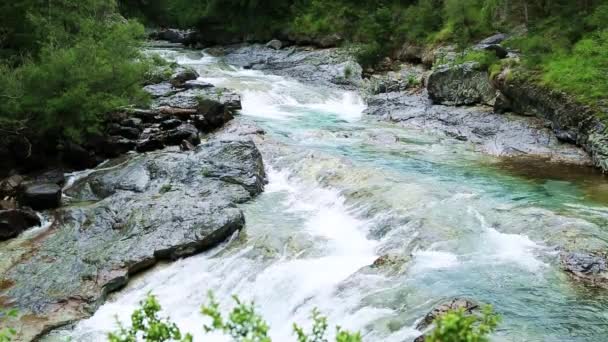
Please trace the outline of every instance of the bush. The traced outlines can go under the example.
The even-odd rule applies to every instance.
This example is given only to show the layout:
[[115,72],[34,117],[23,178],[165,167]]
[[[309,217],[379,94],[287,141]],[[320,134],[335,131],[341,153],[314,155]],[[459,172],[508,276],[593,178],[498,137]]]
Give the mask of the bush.
[[[262,317],[256,312],[254,303],[244,303],[237,296],[233,297],[236,305],[229,313],[227,317],[223,316],[219,308],[219,304],[210,292],[209,297],[209,303],[201,308],[202,314],[211,319],[211,325],[204,325],[205,332],[221,332],[238,342],[271,342],[269,335],[269,327]],[[140,303],[140,308],[136,309],[131,317],[131,328],[126,328],[119,322],[119,330],[108,335],[109,342],[136,342],[142,340],[149,342],[166,342],[173,341],[192,342],[192,334],[183,334],[178,327],[167,318],[160,318],[161,307],[154,295],[150,295]],[[327,341],[326,334],[328,326],[327,318],[323,316],[315,309],[312,314],[313,326],[311,333],[307,333],[295,323],[293,327],[298,342],[318,342]],[[361,342],[361,337],[359,333],[352,333],[337,327],[336,336],[336,342]]]
[[121,23],[98,23],[85,19],[80,26],[81,31],[71,46],[67,47],[58,46],[51,41],[45,43],[38,58],[27,60],[15,68],[1,66],[3,86],[0,96],[9,100],[0,105],[0,116],[8,120],[23,122],[38,134],[52,133],[61,135],[77,140],[87,133],[98,131],[104,114],[112,110],[132,104],[142,104],[146,102],[147,96],[141,87],[151,63],[140,54],[140,40],[144,35],[143,27],[135,22]]
[[491,306],[486,306],[483,310],[481,318],[475,315],[466,314],[463,309],[456,311],[449,312],[435,320],[435,328],[428,337],[426,337],[425,342],[489,342],[488,335],[495,330],[500,320],[498,316],[494,314]]
[[[10,342],[16,334],[16,333],[15,329],[9,327],[5,327],[7,328],[0,329],[0,342]],[[0,311],[0,318],[4,319],[8,318],[13,319],[17,317],[18,315],[18,311],[14,309],[7,311]]]

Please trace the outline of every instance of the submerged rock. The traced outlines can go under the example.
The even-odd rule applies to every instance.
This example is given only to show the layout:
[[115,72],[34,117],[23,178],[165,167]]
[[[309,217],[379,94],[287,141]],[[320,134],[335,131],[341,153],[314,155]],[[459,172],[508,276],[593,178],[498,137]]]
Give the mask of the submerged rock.
[[29,210],[16,209],[14,210],[0,210],[0,242],[18,236],[22,232],[34,226],[37,226],[41,224],[40,220],[34,212]]
[[416,326],[416,330],[424,330],[430,326],[434,321],[436,319],[442,316],[451,311],[460,310],[464,310],[465,313],[471,314],[475,310],[479,308],[478,304],[468,299],[460,298],[456,298],[441,304],[432,309]]
[[191,152],[168,152],[128,156],[76,182],[67,192],[73,202],[92,201],[89,205],[67,206],[56,213],[57,220],[50,230],[30,243],[22,245],[28,258],[5,257],[9,265],[1,265],[0,282],[11,285],[3,287],[1,294],[3,301],[18,309],[21,318],[15,327],[19,332],[19,340],[31,340],[48,330],[91,315],[104,300],[107,294],[125,285],[131,275],[152,266],[160,260],[181,258],[212,248],[243,228],[245,220],[242,212],[234,204],[245,202],[262,191],[265,179],[264,167],[260,153],[252,141],[215,140],[197,147]]
[[569,253],[562,253],[560,256],[562,266],[564,270],[576,278],[586,283],[596,286],[608,288],[608,262],[605,256],[579,252],[573,252]]
[[455,105],[467,105],[482,104],[493,105],[496,97],[496,91],[490,82],[487,71],[479,70],[477,63],[467,63],[459,65],[445,65],[438,68],[432,72],[428,79],[427,86],[428,95],[435,104]]

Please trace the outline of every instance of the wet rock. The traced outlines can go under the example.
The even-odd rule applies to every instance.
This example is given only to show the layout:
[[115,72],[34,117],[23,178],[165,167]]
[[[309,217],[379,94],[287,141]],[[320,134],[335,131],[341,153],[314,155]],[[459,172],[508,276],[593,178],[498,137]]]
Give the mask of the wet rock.
[[[30,340],[44,331],[91,315],[105,299],[108,293],[124,286],[132,275],[152,266],[160,260],[173,260],[211,249],[245,226],[244,214],[235,205],[249,200],[262,191],[265,178],[261,155],[252,141],[210,141],[188,153],[168,151],[160,154],[133,154],[116,161],[111,168],[101,169],[78,181],[67,192],[75,201],[90,200],[94,202],[86,206],[64,207],[56,213],[57,224],[33,244],[24,244],[28,258],[14,258],[7,255],[5,259],[11,265],[0,276],[0,282],[15,285],[2,287],[0,295],[18,308],[21,316],[41,318],[34,320],[18,320],[14,327],[21,333],[20,338]],[[161,191],[167,184],[171,184],[171,191]]]
[[4,179],[0,183],[0,199],[7,197],[13,197],[16,195],[20,185],[24,180],[24,176],[18,175],[13,175]]
[[339,46],[344,40],[342,36],[336,33],[325,35],[324,35],[316,39],[315,39],[314,43],[318,46],[322,48],[330,48]]
[[62,193],[61,189],[57,184],[51,183],[43,183],[41,184],[33,184],[25,186],[23,191],[20,195],[19,202],[23,205],[28,206],[36,210],[43,210],[56,208],[61,205],[61,197]]
[[159,31],[153,32],[148,36],[152,39],[161,40],[167,41],[173,43],[177,43],[181,44],[187,42],[192,31],[185,31],[174,29],[165,29]]
[[233,119],[233,115],[232,114],[225,104],[214,100],[206,99],[199,102],[197,110],[198,114],[194,120],[194,125],[200,130],[204,132],[209,132],[222,126],[229,121]]
[[123,120],[120,123],[121,126],[134,128],[141,129],[143,125],[143,120],[140,118],[135,117],[131,117]]
[[187,141],[194,145],[200,144],[200,140],[197,128],[190,124],[183,124],[176,128],[167,132],[166,131],[165,145],[180,145],[182,141],[186,140]]
[[71,142],[64,142],[63,147],[61,155],[62,161],[72,168],[78,170],[82,170],[93,167],[96,163],[95,157],[93,153],[82,146],[78,144]]
[[136,147],[136,151],[141,153],[146,152],[148,152],[161,149],[165,147],[165,144],[162,137],[154,136],[145,140],[138,142]]
[[573,98],[564,93],[550,89],[521,77],[508,77],[512,70],[507,69],[495,78],[494,84],[505,99],[501,105],[501,109],[509,110],[522,115],[535,116],[549,121],[554,131],[559,135],[559,139],[569,142],[574,141],[579,146],[583,147],[590,155],[594,165],[608,172],[608,136],[605,125],[599,118],[602,114],[598,115],[598,108],[592,108],[578,102]]
[[481,44],[476,46],[472,49],[477,50],[493,51],[497,58],[502,59],[508,57],[509,53],[509,51],[505,48],[498,44],[489,44],[483,45]]
[[116,124],[112,124],[108,126],[107,133],[110,135],[116,136],[120,136],[129,139],[138,139],[141,134],[141,133],[140,129],[131,127],[127,127]]
[[41,174],[37,175],[31,180],[25,181],[22,185],[26,186],[31,184],[40,183],[48,183],[55,184],[61,187],[65,184],[65,171],[62,169],[53,169],[46,171]]
[[427,89],[429,96],[434,103],[450,105],[465,105],[482,104],[493,105],[496,97],[496,92],[489,80],[487,71],[479,70],[477,63],[466,63],[459,65],[445,65],[434,70],[428,78]]
[[189,81],[196,80],[199,76],[199,75],[194,69],[190,68],[183,68],[179,70],[171,77],[171,78],[170,82],[173,87],[183,87],[186,82]]
[[608,288],[608,262],[605,256],[581,252],[571,252],[569,253],[562,253],[560,256],[562,266],[564,270],[580,281],[593,285]]
[[200,81],[194,80],[190,80],[192,81],[188,81],[183,84],[182,88],[187,89],[204,89],[211,88],[215,87],[212,84]]
[[228,63],[243,67],[248,66],[252,69],[283,76],[291,77],[303,82],[321,85],[339,86],[345,89],[355,90],[362,82],[362,69],[347,50],[334,48],[319,50],[297,47],[278,50],[269,49],[261,45],[250,45],[227,48],[225,58]]
[[416,326],[416,329],[422,331],[426,329],[438,318],[442,316],[451,311],[458,310],[464,310],[464,312],[468,314],[472,314],[475,310],[479,308],[478,304],[468,299],[461,298],[457,298],[441,304],[432,309]]
[[274,39],[270,41],[266,44],[266,47],[271,48],[275,50],[280,50],[283,46],[282,42],[280,40]]
[[166,130],[168,130],[176,128],[182,124],[182,121],[177,119],[168,119],[168,120],[161,122],[160,125],[161,129]]
[[119,136],[110,136],[105,138],[98,148],[101,153],[106,156],[111,158],[116,157],[136,148],[136,142],[132,140]]
[[34,226],[39,226],[41,223],[39,218],[33,211],[21,209],[16,210],[0,210],[0,241],[2,241],[16,237],[22,232]]
[[154,98],[169,96],[179,92],[181,90],[174,88],[172,84],[167,82],[163,82],[165,83],[154,84],[145,86],[143,89]]
[[479,44],[485,45],[498,44],[502,43],[506,38],[507,40],[507,35],[506,35],[502,33],[497,33],[499,34],[496,34],[486,38],[479,42]]

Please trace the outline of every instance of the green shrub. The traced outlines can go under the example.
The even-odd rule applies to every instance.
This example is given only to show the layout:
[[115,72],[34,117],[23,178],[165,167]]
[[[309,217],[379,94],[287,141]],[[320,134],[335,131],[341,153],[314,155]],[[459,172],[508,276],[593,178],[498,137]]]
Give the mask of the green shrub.
[[[0,342],[8,342],[12,341],[16,334],[16,330],[10,327],[5,327],[7,328],[0,329]],[[12,319],[16,318],[18,316],[18,312],[15,308],[11,310],[5,311],[0,311],[0,317],[3,321],[7,318]]]
[[78,140],[86,133],[98,131],[104,114],[121,107],[133,104],[144,104],[147,100],[147,95],[141,88],[151,63],[140,54],[140,40],[143,35],[143,27],[135,22],[121,23],[99,23],[86,20],[81,22],[79,35],[71,46],[67,47],[58,46],[51,41],[44,44],[37,59],[28,60],[16,68],[1,66],[3,86],[0,96],[9,100],[0,105],[0,116],[9,120],[26,122],[28,127],[41,134],[49,132]]
[[[256,312],[254,303],[244,303],[237,296],[233,297],[236,305],[225,318],[220,311],[219,304],[210,292],[209,297],[209,304],[202,306],[201,313],[211,319],[211,324],[202,326],[206,332],[221,332],[230,337],[237,342],[271,342],[269,335],[269,326],[260,315]],[[192,335],[182,333],[178,327],[167,318],[161,318],[159,315],[161,308],[156,298],[151,294],[146,299],[140,303],[140,308],[136,309],[131,317],[131,328],[126,328],[119,322],[119,330],[108,335],[109,342],[136,342],[142,340],[149,342],[169,342],[173,341],[192,342]],[[294,323],[293,328],[298,342],[320,342],[327,341],[326,334],[328,326],[327,318],[323,316],[315,309],[312,314],[313,326],[311,333],[306,333],[303,329]],[[361,342],[361,337],[359,333],[352,333],[337,326],[336,331],[336,342]]]
[[459,64],[467,62],[474,62],[478,63],[480,68],[483,70],[488,70],[491,66],[495,64],[499,64],[499,60],[496,55],[493,51],[475,50],[469,50],[463,55],[461,55],[456,59],[456,63]]
[[501,318],[494,314],[491,306],[485,306],[481,317],[474,315],[467,314],[462,310],[453,311],[441,316],[434,322],[435,326],[434,330],[426,337],[425,342],[489,342],[488,335],[495,330]]

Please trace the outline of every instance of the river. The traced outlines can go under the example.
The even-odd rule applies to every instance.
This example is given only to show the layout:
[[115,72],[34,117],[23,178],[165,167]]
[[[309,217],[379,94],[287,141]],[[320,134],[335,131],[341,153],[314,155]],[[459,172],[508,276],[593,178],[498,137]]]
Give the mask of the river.
[[[196,341],[225,341],[222,336],[204,334],[200,305],[207,302],[207,292],[212,289],[224,309],[232,304],[231,295],[238,294],[242,299],[252,300],[270,325],[273,341],[293,341],[292,322],[309,323],[310,312],[315,307],[329,317],[330,324],[361,331],[365,341],[412,341],[418,334],[414,324],[436,304],[456,296],[492,304],[503,320],[493,339],[497,341],[605,341],[608,328],[608,294],[574,283],[559,267],[559,248],[590,249],[605,245],[608,238],[608,184],[601,175],[585,169],[500,159],[475,152],[469,145],[443,136],[375,121],[362,114],[366,106],[357,93],[305,84],[294,80],[230,66],[218,59],[183,50],[157,50],[166,58],[195,67],[204,81],[241,92],[243,108],[236,120],[255,123],[267,132],[258,144],[266,163],[268,182],[264,193],[243,207],[247,221],[246,230],[223,245],[205,253],[156,268],[134,279],[127,288],[115,294],[90,318],[79,323],[68,334],[75,341],[104,341],[107,332],[116,329],[116,317],[126,323],[138,302],[149,292],[156,294],[165,312],[185,331],[193,332]],[[381,255],[389,255],[394,262],[376,269],[369,266]]]

